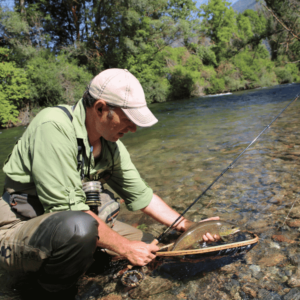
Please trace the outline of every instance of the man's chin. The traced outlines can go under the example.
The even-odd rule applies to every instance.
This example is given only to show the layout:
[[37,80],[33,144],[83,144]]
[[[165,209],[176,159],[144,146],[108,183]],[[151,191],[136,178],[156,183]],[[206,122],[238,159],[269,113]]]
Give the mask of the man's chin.
[[111,142],[117,142],[118,141],[120,137],[115,137],[111,139]]

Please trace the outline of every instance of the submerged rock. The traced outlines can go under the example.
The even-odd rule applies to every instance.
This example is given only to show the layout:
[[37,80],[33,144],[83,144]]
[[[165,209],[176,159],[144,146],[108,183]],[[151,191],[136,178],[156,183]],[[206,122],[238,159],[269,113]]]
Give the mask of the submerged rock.
[[295,255],[291,255],[289,258],[292,264],[298,266],[300,263],[300,254],[293,254]]
[[296,241],[290,239],[283,235],[272,235],[272,239],[275,241],[281,242],[285,242],[291,244],[296,243]]
[[257,287],[253,286],[245,285],[242,288],[242,289],[244,293],[249,295],[254,298],[256,298],[257,294]]
[[259,299],[268,300],[281,300],[281,298],[278,294],[269,292],[268,290],[264,289],[263,289],[258,292],[258,297]]
[[285,300],[300,300],[300,290],[296,288],[294,288],[290,290],[283,298]]
[[258,274],[261,270],[260,266],[256,265],[251,265],[249,268],[253,273],[254,276]]
[[289,286],[293,288],[298,287],[300,287],[300,275],[298,274],[296,274],[292,276],[291,277],[288,281],[289,282],[287,282]]
[[300,226],[300,219],[294,219],[296,220],[291,220],[287,221],[287,225],[290,227],[295,228],[299,228]]
[[290,217],[294,218],[298,218],[299,220],[300,216],[300,207],[298,206],[299,207],[295,207],[291,210],[290,215]]
[[170,280],[163,278],[159,277],[155,278],[148,276],[147,275],[140,285],[136,288],[130,291],[129,292],[129,296],[134,299],[137,298],[145,298],[155,294],[161,293],[166,291],[172,288],[172,283]]
[[282,263],[287,259],[283,254],[279,253],[273,253],[275,254],[271,254],[262,258],[258,261],[258,264],[262,266],[274,266],[278,265]]

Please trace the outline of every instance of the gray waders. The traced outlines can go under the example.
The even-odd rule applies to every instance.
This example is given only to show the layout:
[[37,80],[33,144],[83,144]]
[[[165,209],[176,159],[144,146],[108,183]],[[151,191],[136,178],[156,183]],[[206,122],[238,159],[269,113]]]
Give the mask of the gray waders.
[[[0,266],[8,271],[27,272],[37,272],[40,285],[47,290],[53,292],[68,288],[77,282],[79,276],[83,274],[94,261],[93,255],[96,249],[96,244],[98,240],[98,223],[92,216],[80,211],[67,211],[44,214],[31,219],[27,219],[14,212],[11,208],[9,204],[0,197]],[[152,236],[141,231],[127,224],[115,220],[113,229],[121,235],[131,240],[139,240],[149,243],[153,240]],[[117,255],[114,252],[107,250],[110,255]]]

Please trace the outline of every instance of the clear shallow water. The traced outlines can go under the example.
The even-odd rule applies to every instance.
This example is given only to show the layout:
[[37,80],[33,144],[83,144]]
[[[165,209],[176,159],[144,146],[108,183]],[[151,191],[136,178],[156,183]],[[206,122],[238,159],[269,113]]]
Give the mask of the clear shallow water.
[[[282,224],[300,190],[299,186],[300,142],[300,99],[290,106],[272,126],[239,160],[188,213],[188,217],[196,221],[206,217],[218,215],[222,218],[236,222],[241,226],[258,234],[261,242],[247,254],[243,262],[239,261],[195,277],[187,277],[187,281],[179,281],[172,279],[173,287],[164,293],[162,299],[180,294],[185,299],[197,299],[197,292],[204,299],[274,299],[283,299],[294,288],[300,254],[298,249],[299,227],[287,226],[282,230],[277,229],[278,225]],[[300,84],[293,84],[236,93],[223,96],[198,98],[152,105],[151,109],[159,120],[158,124],[150,128],[139,128],[136,133],[126,135],[122,140],[127,147],[135,164],[142,176],[158,195],[179,212],[183,211],[246,147],[300,90]],[[0,135],[1,164],[24,129],[16,128],[2,131]],[[120,220],[141,225],[146,223],[150,232],[158,236],[162,228],[155,229],[155,222],[138,212],[129,213],[123,205]],[[296,202],[288,222],[294,222],[300,219],[300,203]],[[219,282],[218,288],[210,292],[209,284],[214,281]],[[231,289],[225,289],[229,284]]]
[[[127,135],[122,140],[130,152],[133,161],[143,177],[154,190],[170,204],[175,205],[185,199],[189,202],[211,183],[214,178],[234,160],[237,156],[281,110],[300,90],[300,85],[284,86],[268,89],[256,90],[220,97],[202,98],[161,104],[151,107],[160,122],[152,128],[139,129],[136,133]],[[263,163],[270,157],[269,148],[276,146],[275,134],[278,130],[283,132],[288,127],[293,117],[297,122],[297,111],[300,105],[298,101],[282,115],[280,119],[260,139],[238,162],[217,184],[221,190],[225,190],[236,181],[244,182],[248,190],[251,183],[250,178],[263,176],[268,170],[262,167]],[[234,196],[239,198],[241,190],[237,190]],[[178,192],[178,188],[183,190]]]

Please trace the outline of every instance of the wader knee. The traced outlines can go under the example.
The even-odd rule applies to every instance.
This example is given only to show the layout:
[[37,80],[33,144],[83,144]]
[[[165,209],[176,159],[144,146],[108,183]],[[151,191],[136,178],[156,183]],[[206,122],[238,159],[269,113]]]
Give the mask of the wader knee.
[[89,215],[83,212],[69,211],[65,211],[54,214],[48,218],[41,224],[33,235],[30,240],[29,245],[46,251],[50,255],[43,264],[39,273],[39,282],[46,290],[53,291],[58,291],[67,288],[76,282],[79,276],[83,274],[92,263],[98,237],[98,224],[96,220]]

